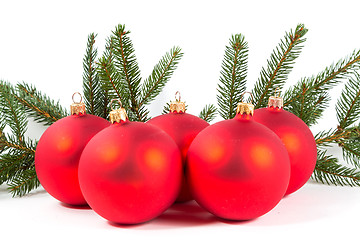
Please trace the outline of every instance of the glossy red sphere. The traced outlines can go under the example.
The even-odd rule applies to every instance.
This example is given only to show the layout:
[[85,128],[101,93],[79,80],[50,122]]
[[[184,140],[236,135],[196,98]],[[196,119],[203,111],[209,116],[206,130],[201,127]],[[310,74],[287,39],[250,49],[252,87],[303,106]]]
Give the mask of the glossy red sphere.
[[135,224],[144,222],[155,218],[173,204],[180,190],[182,171],[182,167],[180,151],[174,141],[162,130],[149,124],[127,121],[113,124],[93,137],[84,150],[79,165],[79,180],[82,191],[86,200],[93,210],[104,218],[112,222],[123,224]]
[[[201,131],[209,125],[207,122],[200,118],[191,114],[174,112],[158,116],[152,119],[147,122],[160,128],[166,132],[177,144],[181,152],[182,160],[184,167],[185,172],[185,166],[188,148],[193,140],[197,135]],[[178,197],[177,196],[176,202],[183,202],[188,201],[193,199],[190,192],[187,179],[184,171],[181,190]]]
[[219,122],[208,127],[198,134],[192,143],[188,151],[188,164],[187,168],[190,186],[194,199],[204,208],[218,217],[231,220],[247,220],[256,218],[266,213],[276,206],[285,194],[288,185],[290,174],[290,165],[287,152],[281,140],[268,128],[254,121],[251,116],[238,114],[234,119]]
[[36,172],[40,182],[46,191],[55,198],[64,203],[72,205],[85,205],[86,203],[79,186],[78,177],[78,165],[81,154],[88,141],[97,133],[111,124],[104,119],[90,114],[74,115],[63,118],[57,121],[53,124],[44,132],[39,141],[36,149],[35,158],[35,164]]
[[295,115],[285,110],[277,108],[270,107],[255,110],[254,120],[264,125],[269,128],[280,137],[288,152],[291,165],[291,175],[289,185],[286,194],[290,194],[301,188],[309,179],[315,168],[317,157],[317,149],[314,137],[307,125],[299,118]]

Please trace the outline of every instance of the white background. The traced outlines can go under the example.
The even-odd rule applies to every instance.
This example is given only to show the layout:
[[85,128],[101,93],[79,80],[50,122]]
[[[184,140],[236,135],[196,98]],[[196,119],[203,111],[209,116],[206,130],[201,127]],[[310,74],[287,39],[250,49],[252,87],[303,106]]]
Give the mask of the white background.
[[[56,3],[48,1],[6,1],[0,0],[0,79],[15,83],[21,81],[33,84],[52,98],[58,99],[63,106],[69,107],[72,93],[82,90],[82,60],[86,47],[87,35],[92,32],[99,33],[95,43],[101,56],[106,39],[117,24],[122,23],[132,32],[130,36],[133,42],[143,79],[147,77],[158,60],[173,46],[181,46],[184,56],[170,81],[162,93],[150,107],[152,117],[161,113],[163,104],[173,98],[175,91],[179,90],[189,106],[188,112],[196,115],[206,103],[216,103],[216,90],[225,46],[232,34],[243,33],[249,45],[248,90],[252,89],[262,67],[285,32],[295,28],[298,23],[304,23],[309,30],[304,49],[289,77],[288,86],[305,76],[316,74],[327,66],[348,55],[355,49],[360,49],[359,13],[360,2],[354,1],[187,1],[60,1]],[[157,219],[143,225],[127,227],[113,226],[89,209],[71,209],[60,204],[41,189],[26,197],[13,199],[6,191],[6,186],[0,186],[0,234],[18,239],[27,236],[35,239],[63,238],[73,236],[93,239],[106,237],[128,239],[196,239],[241,238],[245,237],[262,238],[274,236],[282,239],[320,236],[355,237],[358,233],[358,218],[360,211],[360,188],[340,187],[331,187],[311,182],[302,189],[281,201],[276,208],[261,218],[246,222],[224,222],[203,211],[193,203],[174,207]],[[342,89],[341,85],[330,92],[334,100],[317,126],[312,127],[313,132],[336,126],[335,100]],[[45,128],[31,122],[28,132],[29,137],[39,138]],[[337,149],[333,149],[334,154],[341,155]]]

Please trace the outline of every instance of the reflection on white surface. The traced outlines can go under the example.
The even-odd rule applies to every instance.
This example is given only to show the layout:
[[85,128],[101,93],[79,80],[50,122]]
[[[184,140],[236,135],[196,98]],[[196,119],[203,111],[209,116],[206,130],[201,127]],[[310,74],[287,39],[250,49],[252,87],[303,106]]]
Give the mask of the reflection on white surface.
[[[295,238],[309,236],[328,236],[339,234],[342,229],[346,229],[347,233],[355,233],[357,224],[356,217],[360,211],[360,192],[358,188],[329,186],[316,183],[310,181],[301,189],[295,193],[285,198],[271,211],[260,218],[249,221],[228,221],[220,219],[205,211],[193,201],[188,203],[174,205],[157,218],[147,223],[136,225],[119,225],[110,223],[96,214],[90,208],[73,208],[62,204],[53,198],[40,188],[32,194],[22,198],[11,198],[3,185],[0,189],[0,210],[2,217],[0,221],[2,228],[10,232],[17,232],[17,237],[25,237],[36,228],[38,233],[37,239],[45,239],[56,232],[56,238],[63,238],[69,235],[88,237],[92,239],[101,236],[117,237],[115,236],[130,237],[137,239],[170,239],[181,239],[185,237],[191,239],[195,236],[202,236],[212,239],[221,236],[225,239],[235,236],[251,237],[257,239],[275,235],[282,239],[286,239],[287,234],[292,231],[296,231]],[[23,231],[18,231],[19,227]],[[328,230],[318,230],[323,228]]]

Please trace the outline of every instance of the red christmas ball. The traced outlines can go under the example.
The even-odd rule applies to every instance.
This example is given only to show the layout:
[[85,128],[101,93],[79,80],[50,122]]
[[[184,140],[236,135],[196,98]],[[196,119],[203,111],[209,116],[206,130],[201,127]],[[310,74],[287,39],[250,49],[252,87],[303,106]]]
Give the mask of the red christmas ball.
[[268,128],[254,121],[249,111],[244,111],[240,109],[251,109],[250,104],[239,103],[243,106],[238,109],[238,113],[234,119],[221,121],[208,127],[198,134],[192,143],[188,151],[188,161],[187,170],[190,186],[194,199],[203,207],[218,217],[231,220],[247,220],[259,217],[275,207],[285,194],[290,176],[290,165],[287,151],[279,138]]
[[89,114],[75,114],[61,119],[52,124],[43,134],[40,139],[37,146],[35,156],[35,167],[38,178],[40,182],[46,191],[55,198],[64,203],[72,205],[85,205],[86,203],[79,186],[78,177],[78,165],[81,154],[84,148],[91,138],[97,133],[110,125],[105,119]]
[[317,149],[314,137],[307,125],[299,118],[295,115],[281,108],[273,106],[255,110],[254,120],[264,125],[269,128],[275,133],[277,134],[284,144],[288,152],[291,166],[291,173],[289,185],[286,194],[290,194],[301,188],[309,179],[315,168],[317,157]]
[[102,217],[112,222],[123,224],[135,224],[145,222],[156,217],[173,204],[180,190],[182,171],[182,167],[180,151],[174,141],[162,130],[149,124],[137,122],[131,122],[125,119],[119,123],[115,123],[94,136],[85,148],[81,157],[79,168],[79,182],[85,198],[91,208]]
[[[177,144],[181,152],[182,160],[185,172],[185,166],[188,148],[193,140],[197,135],[201,131],[209,125],[206,121],[196,116],[189,114],[185,113],[185,108],[184,111],[173,111],[167,114],[161,115],[151,119],[147,122],[160,128],[166,132]],[[183,202],[188,201],[193,199],[190,193],[188,184],[187,179],[184,172],[182,180],[182,185],[181,190],[178,197],[177,196],[176,202]]]

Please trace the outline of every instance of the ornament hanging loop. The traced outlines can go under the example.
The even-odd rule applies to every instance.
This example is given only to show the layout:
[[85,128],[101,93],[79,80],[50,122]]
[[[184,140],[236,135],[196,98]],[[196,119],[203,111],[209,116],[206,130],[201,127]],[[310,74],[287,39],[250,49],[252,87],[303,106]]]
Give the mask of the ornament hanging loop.
[[[73,92],[72,99],[73,103],[77,103],[78,104],[82,102],[82,96],[79,92],[75,92],[74,94]],[[78,95],[80,97],[80,101],[78,102],[76,102],[74,98],[75,98],[75,95]]]
[[250,94],[251,99],[250,104],[253,104],[254,100],[253,98],[253,94],[251,92],[245,91],[241,96],[242,100],[243,99],[242,103],[244,100],[244,95],[246,94]]
[[[175,96],[175,100],[178,102],[182,101],[181,100],[181,96],[180,91],[176,91]],[[178,98],[177,99],[177,97],[178,97]]]
[[[110,106],[111,110],[109,114],[110,122],[113,123],[119,123],[128,121],[128,117],[126,111],[122,106],[122,103],[120,99],[112,99],[110,102]],[[118,101],[119,107],[118,109],[114,109],[113,107],[113,103]]]
[[238,104],[237,108],[236,113],[241,115],[245,114],[250,115],[252,116],[254,112],[254,105],[252,104],[253,100],[253,96],[251,92],[247,92],[246,90],[241,96],[242,99],[244,99],[244,95],[247,93],[250,94],[251,98],[249,99],[251,99],[249,103],[242,102],[238,103]]
[[112,99],[110,103],[110,107],[112,111],[117,110],[113,108],[113,102],[117,101],[119,105],[120,110],[122,107],[122,103],[120,99]]
[[[71,115],[84,115],[86,112],[86,107],[84,103],[82,101],[82,96],[79,92],[75,92],[72,96],[72,100],[73,102],[70,106]],[[81,96],[80,97],[80,101],[78,102],[75,101],[75,95]]]

